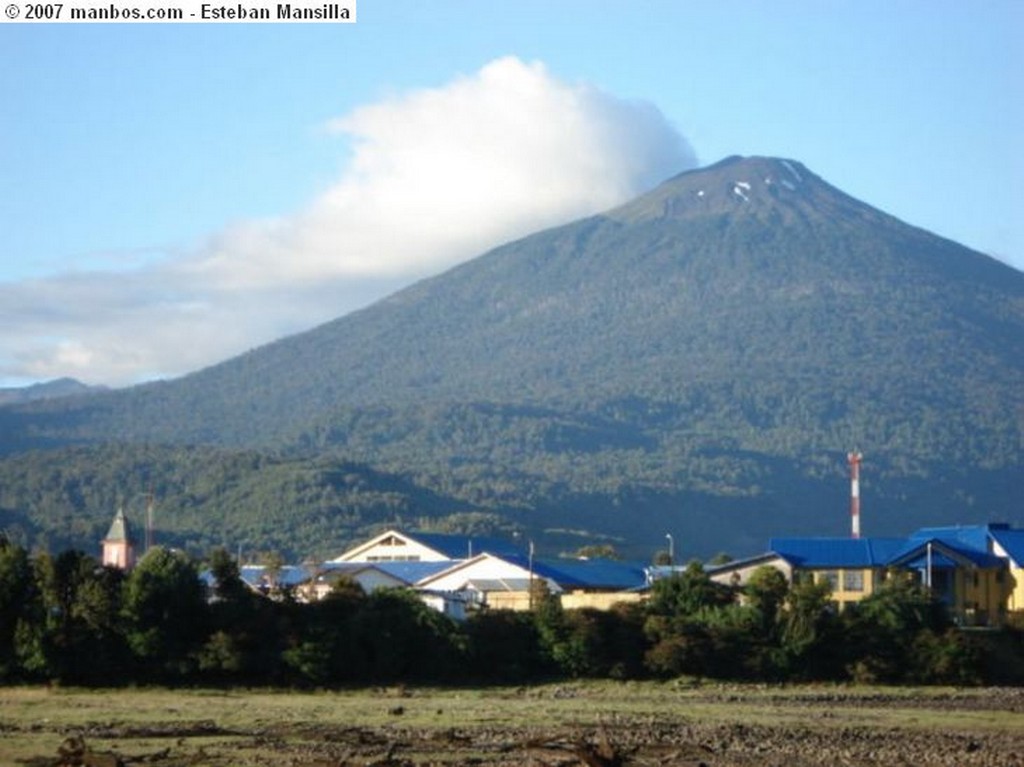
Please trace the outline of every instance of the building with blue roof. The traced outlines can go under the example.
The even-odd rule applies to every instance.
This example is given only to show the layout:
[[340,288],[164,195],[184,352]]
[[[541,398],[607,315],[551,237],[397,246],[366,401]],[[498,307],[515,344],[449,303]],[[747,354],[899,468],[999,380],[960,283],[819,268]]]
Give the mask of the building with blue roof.
[[504,539],[483,536],[455,535],[432,533],[417,533],[413,535],[392,529],[384,532],[364,543],[350,549],[331,561],[340,562],[439,562],[469,559],[484,552],[500,555],[525,553],[516,544]]
[[1024,609],[1024,533],[1001,524],[923,528],[904,538],[815,538],[791,537],[771,539],[766,553],[750,559],[728,563],[708,570],[710,576],[718,582],[742,585],[757,568],[768,565],[782,571],[791,582],[805,577],[830,584],[834,602],[841,608],[855,603],[876,591],[886,579],[900,572],[907,573],[932,590],[961,625],[998,625],[1004,623],[1010,613]]
[[[322,599],[341,578],[354,580],[368,592],[378,588],[414,588],[426,602],[449,614],[464,615],[466,609],[530,609],[539,590],[558,596],[564,608],[607,608],[617,603],[642,601],[653,578],[669,575],[642,564],[598,559],[538,559],[508,540],[482,537],[387,531],[331,560],[317,565],[289,565],[273,569],[254,566],[242,567],[242,577],[253,589],[270,596],[287,590],[304,600]],[[905,537],[851,538],[780,537],[769,540],[768,552],[706,569],[715,581],[741,587],[757,569],[768,565],[782,571],[791,582],[804,578],[829,584],[837,607],[847,607],[874,593],[894,573],[907,573],[932,589],[962,625],[1000,625],[1014,612],[1024,612],[1024,532],[1002,524],[923,528]]]
[[536,559],[513,542],[489,537],[387,531],[329,561],[316,565],[286,565],[279,567],[243,566],[242,579],[256,591],[271,598],[288,592],[304,602],[323,598],[342,577],[356,581],[368,592],[378,588],[410,588],[418,591],[426,603],[450,615],[464,615],[466,606],[529,610],[536,588],[559,595],[565,607],[606,607],[617,601],[638,601],[648,578],[643,564],[603,560]]
[[465,595],[467,601],[483,608],[520,610],[530,609],[538,593],[544,592],[558,596],[563,606],[568,609],[587,607],[605,609],[618,602],[636,602],[641,599],[640,588],[647,583],[644,565],[605,560],[536,559],[523,554],[499,555],[486,552],[467,560],[453,561],[450,567],[417,583],[417,589]]

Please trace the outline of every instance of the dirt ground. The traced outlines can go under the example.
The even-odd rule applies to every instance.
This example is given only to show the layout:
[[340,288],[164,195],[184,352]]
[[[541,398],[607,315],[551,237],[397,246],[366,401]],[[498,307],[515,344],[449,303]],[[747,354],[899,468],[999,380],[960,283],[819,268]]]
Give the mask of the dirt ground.
[[34,744],[53,743],[52,751],[1,763],[36,767],[102,767],[207,765],[211,767],[281,765],[300,767],[422,767],[428,765],[480,765],[484,767],[603,767],[661,765],[721,767],[807,767],[823,765],[873,766],[1024,767],[1024,689],[994,689],[921,694],[848,688],[753,690],[740,687],[690,690],[678,695],[647,695],[624,689],[617,703],[614,688],[579,686],[506,691],[501,695],[472,697],[418,691],[382,694],[365,699],[361,706],[374,709],[373,717],[354,714],[360,701],[320,699],[319,708],[277,709],[244,726],[238,716],[190,721],[187,700],[169,720],[134,723],[122,713],[117,721],[77,723],[0,719],[0,752],[21,735],[32,734]]

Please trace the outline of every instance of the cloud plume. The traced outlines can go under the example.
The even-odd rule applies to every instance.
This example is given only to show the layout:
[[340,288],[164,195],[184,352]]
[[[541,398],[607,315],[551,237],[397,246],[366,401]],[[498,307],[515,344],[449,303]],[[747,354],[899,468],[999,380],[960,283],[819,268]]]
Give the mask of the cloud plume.
[[696,162],[689,146],[653,105],[619,99],[590,85],[567,83],[552,76],[544,66],[508,56],[440,87],[411,91],[356,108],[327,126],[347,139],[351,158],[337,180],[296,214],[272,220],[255,220],[227,226],[191,252],[174,254],[131,271],[66,274],[0,286],[0,380],[33,380],[68,375],[93,383],[121,384],[181,374],[358,308],[409,282],[470,258],[503,241],[611,207]]

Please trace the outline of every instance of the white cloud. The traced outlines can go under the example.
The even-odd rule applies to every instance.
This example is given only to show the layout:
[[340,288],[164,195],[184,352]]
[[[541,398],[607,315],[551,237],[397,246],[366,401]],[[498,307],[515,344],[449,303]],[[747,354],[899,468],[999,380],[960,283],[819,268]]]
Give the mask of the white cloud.
[[553,77],[543,65],[507,57],[441,87],[414,91],[355,109],[328,126],[350,139],[352,159],[337,181],[295,216],[230,225],[193,252],[128,272],[80,274],[1,286],[0,377],[32,379],[71,375],[92,382],[121,384],[157,375],[177,375],[350,311],[412,280],[462,261],[506,240],[612,206],[696,162],[687,143],[652,105],[620,100],[589,85],[568,84]]

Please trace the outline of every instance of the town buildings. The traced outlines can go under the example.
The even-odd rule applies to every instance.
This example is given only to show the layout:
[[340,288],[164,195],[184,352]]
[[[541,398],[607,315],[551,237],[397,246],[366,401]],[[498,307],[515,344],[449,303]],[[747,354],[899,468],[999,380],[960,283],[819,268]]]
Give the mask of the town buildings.
[[[243,580],[254,590],[272,597],[286,590],[302,601],[315,601],[326,596],[340,579],[351,580],[367,592],[382,588],[413,588],[429,605],[459,620],[477,609],[529,610],[540,594],[556,595],[566,609],[586,607],[606,610],[616,603],[643,601],[655,579],[672,576],[684,568],[598,559],[538,558],[515,543],[497,538],[406,532],[392,528],[326,562],[300,565],[245,565],[240,568]],[[1024,531],[994,523],[982,525],[923,528],[906,537],[846,538],[790,537],[772,538],[763,554],[705,568],[713,581],[741,587],[757,569],[766,566],[779,569],[791,583],[804,578],[829,584],[837,610],[866,598],[897,573],[909,574],[934,592],[960,626],[1003,626],[1015,612],[1024,615]],[[103,543],[103,563],[127,569],[134,565],[134,551],[128,522],[119,510]]]

